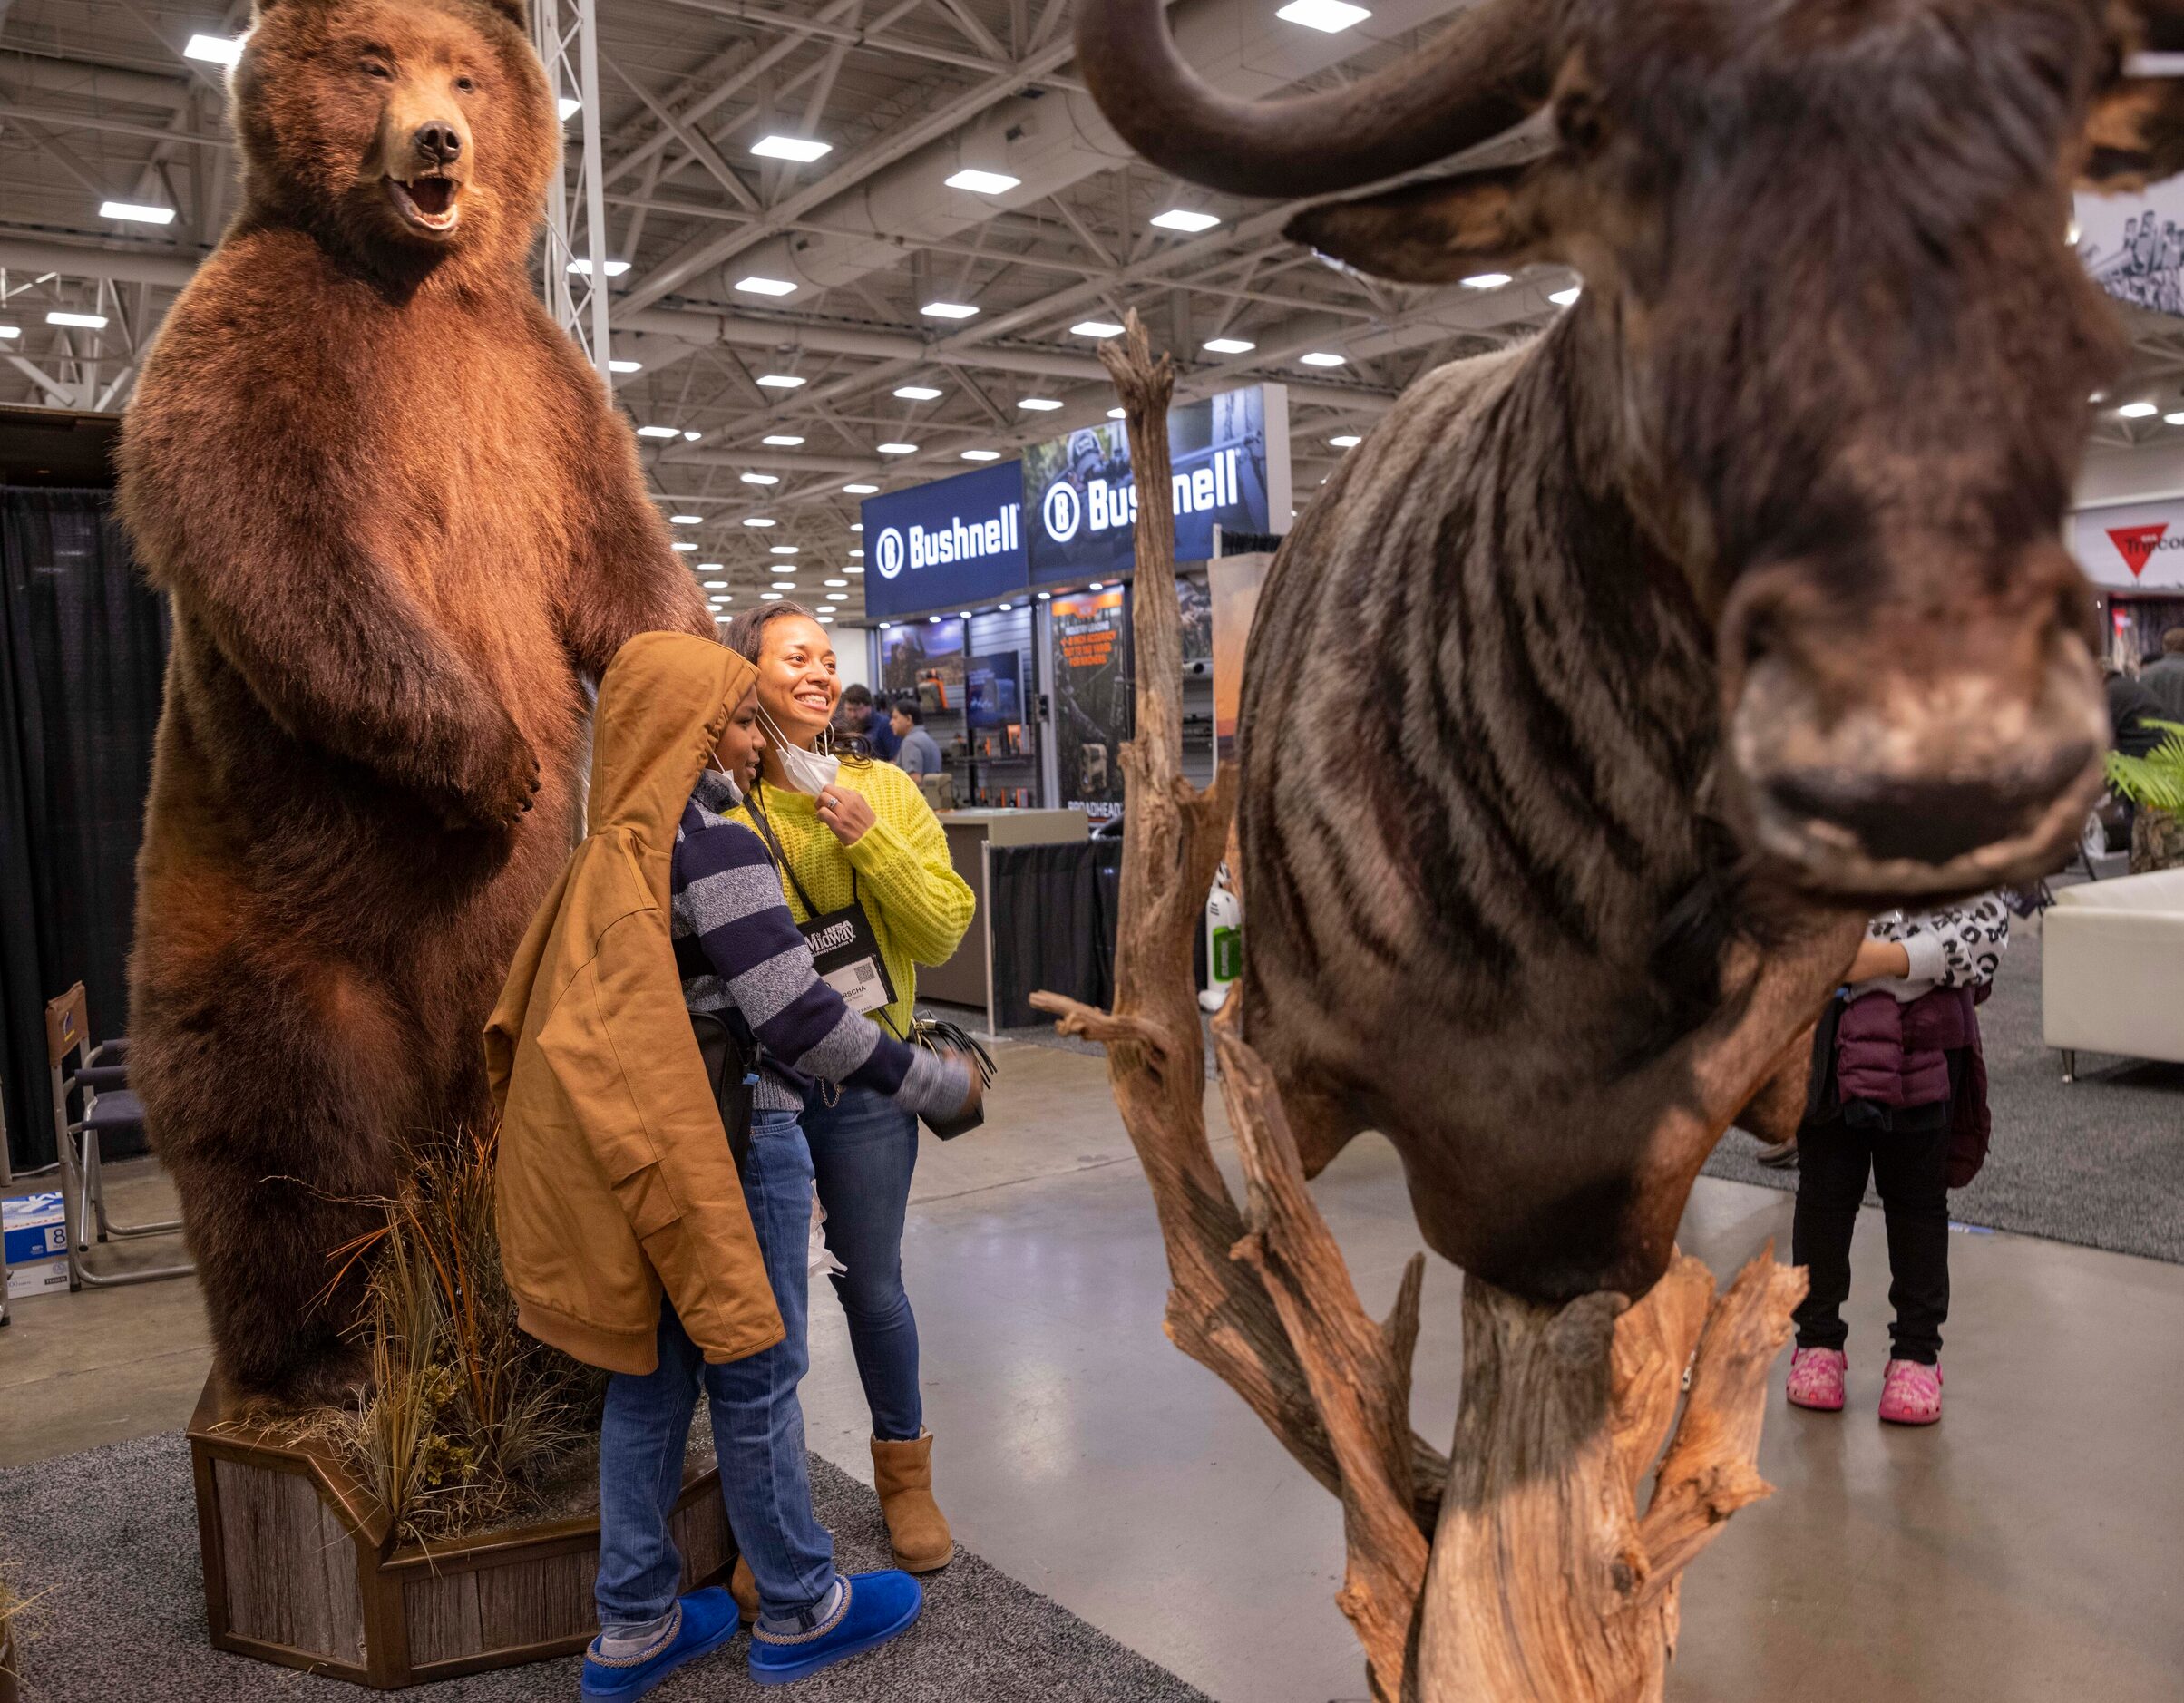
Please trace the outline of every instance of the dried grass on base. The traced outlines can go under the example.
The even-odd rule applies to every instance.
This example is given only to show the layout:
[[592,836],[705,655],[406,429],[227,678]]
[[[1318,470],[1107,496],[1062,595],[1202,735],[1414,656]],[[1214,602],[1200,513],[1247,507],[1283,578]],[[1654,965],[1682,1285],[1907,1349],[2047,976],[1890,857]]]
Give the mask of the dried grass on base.
[[379,1202],[385,1223],[334,1253],[338,1276],[361,1260],[366,1268],[366,1300],[356,1331],[370,1348],[372,1387],[353,1410],[330,1409],[300,1422],[302,1430],[332,1442],[351,1471],[382,1503],[404,1542],[478,1535],[508,1524],[573,1511],[562,1504],[593,1478],[605,1376],[523,1334],[503,1278],[492,1203],[495,1137],[481,1134],[412,1151],[403,1193]]

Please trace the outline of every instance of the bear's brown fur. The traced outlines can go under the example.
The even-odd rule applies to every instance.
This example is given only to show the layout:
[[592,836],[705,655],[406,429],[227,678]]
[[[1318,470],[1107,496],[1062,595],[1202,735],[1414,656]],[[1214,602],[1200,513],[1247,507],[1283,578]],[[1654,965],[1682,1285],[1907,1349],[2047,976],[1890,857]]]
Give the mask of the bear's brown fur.
[[599,675],[625,639],[644,629],[713,630],[645,491],[631,437],[595,375],[533,297],[526,261],[562,142],[554,101],[512,0],[264,0],[232,86],[244,170],[243,209],[169,316],[142,375],[122,446],[122,509],[148,571],[171,599],[174,639],[141,854],[132,985],[132,1073],[156,1146],[176,1179],[223,1374],[239,1392],[297,1402],[336,1397],[354,1377],[354,1278],[326,1297],[333,1250],[377,1221],[365,1200],[393,1189],[401,1139],[477,1126],[487,1110],[480,1033],[521,932],[565,859],[575,822],[586,674]]

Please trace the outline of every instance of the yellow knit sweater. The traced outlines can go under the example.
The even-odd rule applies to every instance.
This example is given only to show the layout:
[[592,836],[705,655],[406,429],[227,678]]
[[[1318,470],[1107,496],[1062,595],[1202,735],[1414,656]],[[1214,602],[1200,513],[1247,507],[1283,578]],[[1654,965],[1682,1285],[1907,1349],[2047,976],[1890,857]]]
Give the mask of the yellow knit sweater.
[[[862,793],[874,811],[874,824],[852,846],[844,849],[817,816],[814,797],[767,783],[760,789],[759,804],[798,882],[823,913],[850,905],[853,888],[873,925],[897,1000],[877,1016],[897,1037],[908,1038],[915,994],[915,964],[937,966],[951,958],[972,920],[975,900],[970,887],[953,869],[943,831],[912,778],[891,764],[843,762],[837,783]],[[785,879],[784,892],[793,915],[801,922],[811,919]],[[729,814],[755,827],[746,804]]]

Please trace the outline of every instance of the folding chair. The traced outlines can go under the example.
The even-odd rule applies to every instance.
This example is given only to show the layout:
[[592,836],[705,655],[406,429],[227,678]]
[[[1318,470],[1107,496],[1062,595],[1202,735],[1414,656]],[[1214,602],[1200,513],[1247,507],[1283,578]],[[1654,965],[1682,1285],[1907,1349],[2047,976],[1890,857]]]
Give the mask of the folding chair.
[[[94,1045],[90,1041],[85,992],[81,981],[45,1007],[54,1108],[64,1204],[73,1224],[66,1253],[72,1292],[85,1287],[115,1287],[187,1275],[195,1270],[191,1262],[118,1272],[100,1272],[85,1259],[94,1236],[100,1241],[176,1233],[182,1228],[180,1220],[128,1226],[112,1221],[104,1202],[100,1144],[102,1136],[141,1128],[144,1114],[138,1096],[127,1087],[128,1041],[123,1037]],[[82,1115],[70,1118],[71,1096],[82,1095]],[[78,1065],[73,1075],[64,1068],[72,1053]]]

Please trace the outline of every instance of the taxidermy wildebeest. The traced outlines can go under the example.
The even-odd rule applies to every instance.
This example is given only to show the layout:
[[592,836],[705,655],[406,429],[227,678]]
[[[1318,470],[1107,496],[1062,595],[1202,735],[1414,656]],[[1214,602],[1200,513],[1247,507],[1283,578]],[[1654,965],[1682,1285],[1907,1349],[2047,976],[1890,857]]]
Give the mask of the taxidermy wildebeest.
[[1552,145],[1531,164],[1421,181],[1303,212],[1291,235],[1357,268],[1411,284],[1554,259],[1583,273],[1580,303],[1530,344],[1421,377],[1314,499],[1273,565],[1247,653],[1239,831],[1250,919],[1243,1034],[1273,1069],[1309,1170],[1370,1127],[1398,1147],[1427,1242],[1468,1271],[1539,1301],[1653,1286],[1705,1153],[1841,975],[1867,910],[2022,881],[2056,864],[2096,792],[2107,735],[2084,583],[2059,539],[2094,391],[2121,366],[2120,332],[2066,241],[2073,183],[2134,184],[2184,166],[2170,86],[2128,74],[2133,52],[2184,46],[2184,8],[2109,0],[1482,0],[1424,50],[1343,89],[1273,103],[1238,102],[1208,88],[1177,59],[1158,0],[1087,0],[1079,63],[1105,112],[1147,160],[1205,186],[1279,199],[1320,195],[1409,172],[1549,112]]

